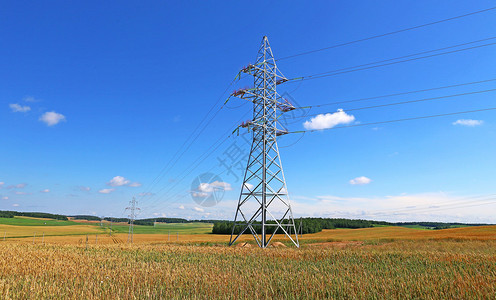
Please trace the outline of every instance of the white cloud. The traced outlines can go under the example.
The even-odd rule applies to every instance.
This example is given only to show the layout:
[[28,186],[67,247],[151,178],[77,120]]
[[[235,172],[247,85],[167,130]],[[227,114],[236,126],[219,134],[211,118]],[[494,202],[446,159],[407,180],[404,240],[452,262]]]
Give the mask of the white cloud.
[[483,124],[483,120],[464,119],[463,119],[460,119],[452,123],[454,125],[459,125],[472,127],[481,125]]
[[82,191],[84,191],[88,192],[92,189],[89,187],[81,186],[78,188]]
[[185,208],[184,205],[180,205],[178,208],[182,210],[186,209]]
[[204,212],[204,209],[203,208],[195,207],[192,209],[198,212]]
[[0,188],[2,188],[5,183],[4,182],[0,182]]
[[349,183],[353,185],[363,185],[368,184],[372,181],[371,179],[364,176],[361,176],[350,180]]
[[[490,203],[487,205],[475,205],[468,203],[468,197],[473,195],[468,194],[459,195],[443,192],[431,192],[427,193],[408,194],[404,193],[391,195],[363,197],[343,197],[330,195],[316,196],[302,196],[293,194],[291,198],[291,205],[295,218],[306,217],[344,218],[355,219],[380,220],[393,222],[424,221],[486,223],[494,223],[494,208],[496,204],[488,202],[488,198],[494,198],[494,196],[481,197],[472,200],[477,204]],[[238,204],[238,198],[224,199],[216,205],[209,218],[231,220]],[[186,210],[176,210],[177,213],[172,213],[168,216],[180,217],[190,219],[197,219],[200,215],[204,216],[205,212],[196,212],[191,208],[191,213],[197,215],[193,216],[187,214],[190,209],[186,204]],[[454,203],[460,203],[471,207],[462,207]],[[254,199],[254,207],[259,207]],[[247,206],[253,204],[247,202]]]
[[102,189],[98,191],[99,193],[104,194],[108,194],[112,193],[115,189],[111,188],[109,189]]
[[337,125],[342,124],[347,124],[352,122],[356,119],[353,115],[349,115],[341,109],[338,109],[338,111],[334,113],[320,114],[303,123],[304,128],[308,130],[317,130],[333,128]]
[[30,103],[37,102],[41,101],[39,99],[35,99],[35,98],[31,96],[27,96],[22,99],[26,102],[32,102]]
[[7,200],[10,198],[6,196],[5,196],[1,198],[3,199],[1,200]]
[[39,119],[39,120],[43,122],[48,126],[52,126],[57,124],[62,121],[66,121],[66,117],[63,115],[53,111],[51,112],[47,112],[42,115]]
[[20,206],[18,205],[20,204],[14,204],[11,206],[16,207]]
[[28,195],[29,193],[18,191],[16,191],[15,194],[18,195]]
[[209,197],[212,193],[219,191],[228,191],[232,190],[232,188],[230,184],[226,182],[215,181],[211,183],[200,183],[197,189],[191,191],[191,195],[194,197],[203,198]]
[[12,104],[9,104],[10,109],[11,107],[12,112],[27,112],[31,110],[32,109],[28,106],[23,106],[16,103]]
[[133,182],[131,183],[127,186],[134,187],[140,187],[142,184],[138,182]]
[[42,193],[48,193],[51,191],[49,189],[45,189],[40,191]]
[[168,216],[164,213],[153,213],[153,216],[158,217],[166,217]]
[[211,193],[215,191],[216,190],[223,190],[228,191],[232,190],[232,188],[230,184],[225,182],[215,181],[211,183],[200,183],[198,190],[201,192],[207,193]]
[[25,183],[19,183],[21,184],[11,185],[6,188],[11,189],[15,188],[17,189],[21,189],[26,187],[28,185]]
[[130,182],[131,181],[121,176],[116,176],[110,180],[107,184],[107,185],[112,186],[124,186],[129,184]]
[[253,191],[254,185],[247,182],[247,183],[244,184],[244,185],[248,190]]
[[455,195],[443,192],[408,194],[404,193],[396,195],[371,197],[350,197],[328,196],[309,197],[293,196],[291,202],[293,211],[296,215],[295,217],[303,216],[381,220],[394,222],[405,221],[428,221],[449,222],[494,223],[494,203],[489,201],[494,195]]

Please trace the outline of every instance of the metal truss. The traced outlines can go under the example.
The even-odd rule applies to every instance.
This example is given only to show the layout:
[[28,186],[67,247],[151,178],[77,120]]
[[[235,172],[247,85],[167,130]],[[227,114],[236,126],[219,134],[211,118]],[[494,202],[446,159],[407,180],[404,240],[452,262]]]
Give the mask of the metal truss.
[[230,95],[253,102],[253,119],[240,125],[252,131],[252,145],[245,173],[231,234],[230,245],[236,242],[240,236],[249,231],[261,248],[266,248],[276,234],[283,234],[291,240],[295,246],[299,248],[299,243],[285,180],[277,143],[277,137],[288,133],[277,120],[280,115],[295,108],[290,103],[277,94],[276,86],[287,81],[277,68],[270,45],[266,36],[264,35],[258,54],[256,63],[243,68],[240,72],[254,77],[254,87],[235,91]]

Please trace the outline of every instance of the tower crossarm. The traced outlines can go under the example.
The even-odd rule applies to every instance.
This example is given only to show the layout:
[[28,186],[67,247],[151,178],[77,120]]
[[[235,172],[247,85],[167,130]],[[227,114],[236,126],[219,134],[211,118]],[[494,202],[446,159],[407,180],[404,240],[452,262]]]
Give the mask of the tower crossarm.
[[[236,77],[240,79],[242,73],[244,73],[253,76],[257,76],[257,72],[263,72],[264,63],[266,63],[266,61],[265,60],[255,64],[251,64],[251,63],[241,69]],[[279,70],[275,73],[276,81],[276,85],[282,84],[283,83],[288,81],[290,80],[283,75],[281,74]]]

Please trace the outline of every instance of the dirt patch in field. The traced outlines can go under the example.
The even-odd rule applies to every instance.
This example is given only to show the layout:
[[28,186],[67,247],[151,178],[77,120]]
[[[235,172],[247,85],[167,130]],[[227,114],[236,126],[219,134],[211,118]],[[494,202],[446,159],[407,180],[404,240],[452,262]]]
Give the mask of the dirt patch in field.
[[269,245],[270,247],[279,248],[283,248],[287,247],[286,245],[281,242],[274,242]]
[[339,242],[329,242],[315,243],[307,244],[304,246],[317,247],[339,247],[356,246],[360,246],[364,244],[364,242],[360,241],[343,241]]
[[248,248],[249,248],[253,246],[252,244],[245,242],[244,243],[240,243],[235,246],[239,248],[243,247]]

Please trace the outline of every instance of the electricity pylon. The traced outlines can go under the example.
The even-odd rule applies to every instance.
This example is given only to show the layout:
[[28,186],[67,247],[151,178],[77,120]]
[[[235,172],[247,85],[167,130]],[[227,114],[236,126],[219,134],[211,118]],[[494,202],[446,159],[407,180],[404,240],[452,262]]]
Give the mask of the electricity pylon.
[[276,233],[283,233],[299,248],[297,232],[295,226],[277,143],[277,137],[289,133],[276,119],[283,113],[296,108],[276,93],[276,86],[288,81],[277,68],[267,37],[264,35],[255,64],[250,64],[241,70],[239,74],[244,73],[254,77],[254,87],[235,91],[230,95],[253,102],[253,119],[244,123],[240,126],[252,131],[252,144],[233,224],[230,242],[231,246],[244,233],[249,229],[260,248],[266,248]]
[[130,214],[128,215],[129,219],[129,226],[128,237],[127,242],[133,243],[134,226],[134,222],[140,208],[136,207],[137,202],[134,196],[131,202],[130,200],[130,206],[126,208],[126,210],[130,210]]

